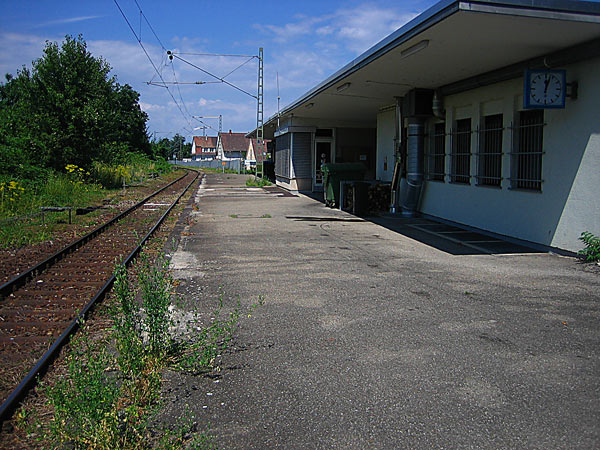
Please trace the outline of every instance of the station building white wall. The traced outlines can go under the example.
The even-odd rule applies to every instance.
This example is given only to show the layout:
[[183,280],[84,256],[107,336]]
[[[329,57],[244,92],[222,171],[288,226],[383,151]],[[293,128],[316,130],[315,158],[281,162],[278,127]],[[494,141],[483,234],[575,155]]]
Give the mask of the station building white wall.
[[[511,166],[510,155],[512,138],[510,126],[514,121],[516,112],[522,110],[523,78],[471,90],[444,98],[446,113],[446,133],[449,134],[454,120],[470,117],[474,131],[484,115],[502,113],[504,118],[502,173],[501,187],[477,186],[477,135],[471,138],[471,181],[469,185],[451,183],[447,175],[444,181],[426,181],[421,198],[420,212],[512,237],[575,252],[584,246],[578,239],[584,230],[600,236],[600,82],[600,57],[567,66],[567,82],[578,81],[579,93],[577,100],[567,99],[566,109],[545,110],[544,117],[542,172],[542,187],[540,192],[512,189],[509,178]],[[379,136],[386,137],[394,121],[388,119],[388,113],[382,113],[378,118],[378,152],[385,153],[385,145],[379,143]],[[451,138],[446,136],[446,154],[450,153]],[[450,158],[446,156],[446,173],[450,173]]]

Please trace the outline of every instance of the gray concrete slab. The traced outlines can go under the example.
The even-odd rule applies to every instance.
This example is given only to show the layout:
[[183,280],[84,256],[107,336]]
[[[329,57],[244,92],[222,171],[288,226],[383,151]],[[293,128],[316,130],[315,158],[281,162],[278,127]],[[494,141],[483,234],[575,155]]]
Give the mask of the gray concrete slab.
[[582,264],[571,258],[547,254],[463,254],[421,242],[407,234],[331,209],[306,196],[277,195],[277,190],[249,189],[243,186],[247,176],[208,174],[179,228],[173,268],[187,309],[209,316],[221,290],[227,307],[252,304],[261,294],[267,303],[250,316],[243,318],[232,348],[222,355],[222,370],[217,378],[184,376],[174,372],[166,373],[165,414],[174,414],[187,404],[199,419],[200,428],[209,423],[220,449],[312,448],[391,449],[408,448],[600,448],[600,276],[598,266]]

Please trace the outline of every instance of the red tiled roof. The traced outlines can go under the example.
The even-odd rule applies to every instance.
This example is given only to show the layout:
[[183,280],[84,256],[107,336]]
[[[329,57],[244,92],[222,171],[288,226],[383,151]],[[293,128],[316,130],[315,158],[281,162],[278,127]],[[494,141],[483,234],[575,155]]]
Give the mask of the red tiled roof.
[[216,148],[217,144],[217,137],[213,136],[195,136],[193,137],[196,147],[205,148]]
[[219,135],[221,139],[224,152],[233,152],[235,151],[240,152],[246,152],[248,148],[248,143],[249,139],[245,137],[245,133],[232,133],[220,133]]

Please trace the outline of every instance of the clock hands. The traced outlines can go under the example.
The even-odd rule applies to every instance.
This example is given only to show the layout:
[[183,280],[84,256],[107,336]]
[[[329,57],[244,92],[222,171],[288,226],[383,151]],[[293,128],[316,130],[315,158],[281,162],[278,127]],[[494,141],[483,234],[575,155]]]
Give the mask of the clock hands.
[[564,108],[564,89],[565,79],[564,74],[560,71],[539,71],[539,72],[528,75],[526,89],[528,99],[526,103],[526,107],[538,108]]

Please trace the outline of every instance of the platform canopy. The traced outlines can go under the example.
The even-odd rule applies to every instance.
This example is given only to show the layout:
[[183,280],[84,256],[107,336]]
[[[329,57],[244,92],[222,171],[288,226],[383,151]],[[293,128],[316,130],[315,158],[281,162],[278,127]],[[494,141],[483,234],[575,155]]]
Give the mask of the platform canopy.
[[[502,80],[520,77],[526,68],[551,67],[555,64],[565,64],[571,58],[581,58],[580,52],[600,54],[600,3],[576,1],[535,0],[531,1],[446,1],[435,5],[384,39],[282,110],[280,117],[288,116],[343,121],[361,126],[375,126],[377,113],[381,108],[395,104],[395,97],[401,97],[414,88],[436,89],[445,95]],[[273,116],[266,122],[265,137],[273,137],[277,117]]]

